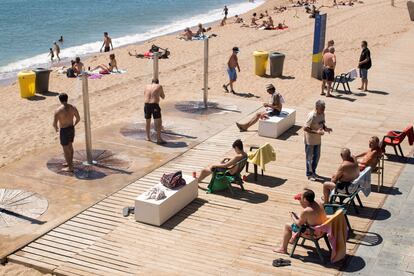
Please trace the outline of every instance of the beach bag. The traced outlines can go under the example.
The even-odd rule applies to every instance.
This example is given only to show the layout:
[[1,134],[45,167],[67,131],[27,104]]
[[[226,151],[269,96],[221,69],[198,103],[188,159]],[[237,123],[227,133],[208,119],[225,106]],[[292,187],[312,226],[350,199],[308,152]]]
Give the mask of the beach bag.
[[182,171],[178,171],[176,172],[167,174],[163,174],[160,181],[162,185],[163,185],[168,188],[172,189],[177,188],[186,184],[186,182],[182,177]]
[[155,45],[152,45],[150,50],[149,51],[149,52],[154,53],[155,52],[159,52],[160,49],[161,48]]
[[75,78],[76,76],[73,69],[72,68],[68,68],[66,74],[68,78]]

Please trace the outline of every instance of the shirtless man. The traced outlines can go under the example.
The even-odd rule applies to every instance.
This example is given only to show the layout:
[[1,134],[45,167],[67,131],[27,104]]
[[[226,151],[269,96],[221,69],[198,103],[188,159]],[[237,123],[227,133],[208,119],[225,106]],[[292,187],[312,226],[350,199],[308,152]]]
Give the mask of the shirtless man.
[[351,151],[347,148],[343,148],[340,155],[343,160],[336,173],[332,177],[330,182],[326,182],[323,187],[324,199],[324,203],[329,203],[329,195],[331,191],[336,188],[342,190],[346,188],[351,185],[352,181],[353,181],[358,177],[360,172],[356,158],[351,155]]
[[292,236],[292,233],[300,231],[302,225],[306,225],[311,226],[319,225],[323,223],[328,219],[325,212],[322,204],[315,201],[315,195],[313,191],[309,189],[305,189],[305,191],[301,194],[300,203],[303,209],[299,216],[293,212],[290,213],[294,224],[287,223],[284,228],[284,232],[282,240],[279,248],[275,249],[274,252],[285,254],[287,254],[287,250],[288,244]]
[[228,87],[229,85],[231,90],[231,91],[234,95],[235,92],[233,87],[233,83],[237,80],[237,76],[236,67],[240,73],[240,67],[239,67],[237,55],[239,51],[239,48],[237,47],[233,47],[232,52],[232,54],[229,59],[227,64],[228,66],[227,72],[228,72],[229,79],[229,83],[227,84],[223,84],[223,87],[226,92],[229,92]]
[[112,49],[113,50],[112,40],[109,36],[107,32],[104,32],[104,38],[103,43],[101,47],[100,52],[102,52],[102,48],[104,48],[104,52],[108,52]]
[[373,169],[375,169],[381,156],[381,150],[379,146],[379,138],[376,136],[372,136],[369,141],[369,150],[360,154],[356,155],[356,158],[361,158],[362,156],[362,160],[358,161],[358,164],[361,171],[365,169],[365,168],[369,166]]
[[80,57],[76,57],[75,62],[73,66],[74,73],[77,75],[81,74],[84,70],[84,64],[80,61]]
[[238,168],[239,167],[235,166],[239,161],[248,156],[247,155],[244,151],[242,141],[238,138],[233,144],[232,146],[235,152],[234,156],[229,158],[225,158],[218,164],[213,164],[202,170],[197,180],[199,184],[200,182],[214,171],[223,171],[223,172],[228,169],[230,174],[234,174],[237,172]]
[[325,86],[327,83],[327,90],[326,97],[331,97],[332,85],[333,80],[334,81],[335,75],[334,71],[336,66],[336,64],[335,47],[330,47],[328,52],[324,54],[322,58],[323,62],[322,82],[321,91],[321,95],[325,95]]
[[185,28],[184,32],[180,35],[180,39],[181,38],[188,41],[191,40],[193,39],[191,38],[195,35],[194,34],[188,26],[187,28]]
[[[73,172],[73,157],[74,151],[72,143],[73,143],[75,135],[75,126],[80,122],[80,116],[76,107],[67,103],[68,99],[68,95],[64,93],[59,94],[59,99],[62,105],[55,111],[54,116],[53,126],[56,132],[60,131],[60,144],[62,145],[65,159],[67,163],[63,165],[68,167],[63,170],[69,172]],[[72,121],[75,117],[75,122]]]
[[159,79],[154,79],[150,85],[147,85],[144,91],[144,111],[146,122],[146,129],[147,141],[151,141],[150,129],[151,123],[151,115],[154,119],[154,125],[157,135],[157,144],[163,144],[167,143],[161,138],[162,123],[161,118],[161,109],[159,105],[160,99],[164,99],[165,95],[162,87],[159,83]]
[[60,52],[60,48],[58,44],[56,43],[58,42],[54,42],[54,50],[56,57],[57,55],[58,61],[60,61],[60,57],[59,56]]

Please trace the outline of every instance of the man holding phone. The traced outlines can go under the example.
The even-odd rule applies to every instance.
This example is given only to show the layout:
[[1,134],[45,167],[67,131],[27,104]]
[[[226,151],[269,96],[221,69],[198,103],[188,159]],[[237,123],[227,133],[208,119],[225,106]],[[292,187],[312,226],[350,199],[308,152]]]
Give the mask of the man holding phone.
[[323,206],[322,203],[315,201],[315,195],[313,191],[309,189],[305,189],[300,198],[300,203],[303,208],[302,212],[298,216],[295,212],[290,212],[293,224],[287,223],[284,228],[283,236],[280,247],[274,250],[274,252],[285,254],[287,254],[287,250],[288,244],[293,232],[298,233],[303,225],[313,226],[322,224],[328,219]]

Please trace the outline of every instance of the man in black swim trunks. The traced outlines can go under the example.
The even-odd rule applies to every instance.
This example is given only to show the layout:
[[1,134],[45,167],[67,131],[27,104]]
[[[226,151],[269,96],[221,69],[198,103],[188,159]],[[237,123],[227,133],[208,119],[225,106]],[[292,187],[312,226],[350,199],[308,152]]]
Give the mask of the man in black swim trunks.
[[102,52],[102,48],[104,48],[104,52],[108,52],[112,49],[113,50],[112,40],[109,36],[107,32],[104,32],[104,38],[103,43],[101,47],[100,52]]
[[[56,132],[60,131],[60,144],[62,145],[66,162],[64,166],[68,167],[63,171],[73,172],[73,157],[74,151],[72,143],[73,143],[75,135],[75,126],[80,122],[80,116],[78,111],[76,107],[67,103],[68,101],[68,94],[64,93],[59,94],[59,99],[62,105],[54,112],[54,119],[53,126]],[[75,122],[73,121],[75,117]]]
[[324,195],[324,203],[328,203],[329,199],[329,195],[331,191],[336,188],[342,190],[350,186],[353,181],[358,177],[360,172],[357,160],[354,156],[351,155],[351,151],[347,148],[343,148],[341,151],[342,162],[337,171],[331,179],[331,182],[324,183],[323,189]]
[[334,47],[329,47],[329,52],[324,53],[322,59],[323,63],[322,80],[322,88],[321,95],[325,95],[325,87],[327,83],[327,90],[326,97],[331,97],[332,87],[332,82],[334,81],[335,75],[336,60],[335,49]]
[[157,144],[163,144],[167,143],[161,138],[162,123],[161,118],[161,109],[159,105],[160,99],[164,99],[165,95],[162,87],[159,83],[158,79],[154,79],[150,85],[147,85],[144,91],[144,111],[146,122],[146,129],[147,141],[151,141],[150,129],[151,123],[151,117],[155,118],[154,119],[154,125],[157,135]]

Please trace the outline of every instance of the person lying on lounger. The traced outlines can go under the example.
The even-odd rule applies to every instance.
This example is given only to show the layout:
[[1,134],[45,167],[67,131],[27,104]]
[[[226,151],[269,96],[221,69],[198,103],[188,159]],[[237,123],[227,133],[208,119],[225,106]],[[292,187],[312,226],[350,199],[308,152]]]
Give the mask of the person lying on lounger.
[[209,166],[201,171],[199,176],[200,177],[196,178],[198,182],[199,183],[214,171],[223,171],[229,170],[230,175],[237,173],[238,168],[236,165],[238,162],[247,157],[247,154],[244,152],[242,140],[238,139],[236,140],[235,140],[232,146],[235,152],[234,156],[229,158],[225,158],[218,164],[209,165]]
[[297,233],[303,225],[314,226],[322,224],[328,219],[323,206],[320,202],[315,201],[315,193],[309,189],[305,189],[303,193],[300,196],[300,204],[303,209],[299,215],[294,212],[290,212],[293,223],[287,223],[284,228],[284,232],[282,238],[281,243],[278,248],[273,251],[282,254],[287,254],[287,248],[293,232]]
[[323,187],[324,199],[325,204],[329,202],[329,197],[331,190],[337,188],[341,190],[345,189],[350,186],[355,179],[358,178],[360,172],[356,158],[351,155],[351,151],[347,148],[343,148],[340,153],[342,160],[342,162],[337,171],[332,177],[330,182],[326,182]]
[[369,166],[373,169],[377,167],[378,162],[381,156],[382,151],[379,145],[380,144],[379,139],[377,136],[372,136],[369,140],[369,147],[368,151],[359,154],[355,156],[358,160],[358,158],[363,158],[357,162],[361,171],[365,169],[365,168]]
[[116,71],[120,71],[119,70],[117,66],[117,62],[115,58],[115,54],[111,54],[109,55],[110,61],[108,65],[110,66],[107,66],[103,64],[99,65],[89,71],[94,71],[98,69],[101,69],[100,73],[101,72],[107,73],[114,72],[114,69],[116,69]]
[[282,109],[283,99],[283,97],[278,93],[277,93],[275,88],[272,84],[268,84],[266,87],[267,92],[271,95],[269,103],[264,103],[263,105],[266,109],[266,111],[256,113],[250,120],[250,121],[244,124],[236,123],[237,126],[241,132],[246,131],[260,119],[265,119],[270,117],[279,115]]

